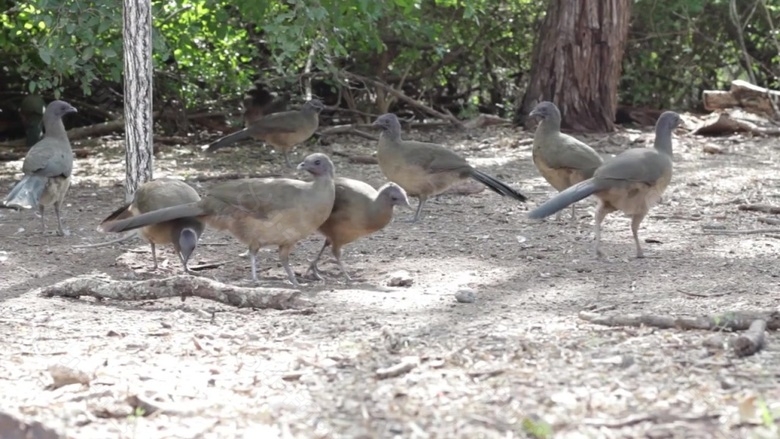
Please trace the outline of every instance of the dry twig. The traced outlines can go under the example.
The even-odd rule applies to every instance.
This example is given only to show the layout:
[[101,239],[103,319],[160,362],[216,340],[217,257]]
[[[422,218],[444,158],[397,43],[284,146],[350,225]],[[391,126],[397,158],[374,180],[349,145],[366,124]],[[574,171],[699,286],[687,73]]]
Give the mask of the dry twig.
[[780,311],[772,311],[729,311],[718,315],[702,316],[680,316],[645,314],[624,314],[606,315],[584,311],[579,312],[579,318],[592,323],[607,326],[623,326],[636,327],[645,326],[665,329],[704,330],[747,330],[755,320],[764,320],[768,329],[775,330],[780,329]]

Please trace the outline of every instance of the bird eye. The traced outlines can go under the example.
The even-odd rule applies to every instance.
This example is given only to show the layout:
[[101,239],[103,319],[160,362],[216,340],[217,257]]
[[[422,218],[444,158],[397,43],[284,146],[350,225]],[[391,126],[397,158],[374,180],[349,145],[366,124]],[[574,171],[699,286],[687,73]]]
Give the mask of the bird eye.
[[321,161],[319,160],[315,160],[315,165],[320,165],[321,163]]

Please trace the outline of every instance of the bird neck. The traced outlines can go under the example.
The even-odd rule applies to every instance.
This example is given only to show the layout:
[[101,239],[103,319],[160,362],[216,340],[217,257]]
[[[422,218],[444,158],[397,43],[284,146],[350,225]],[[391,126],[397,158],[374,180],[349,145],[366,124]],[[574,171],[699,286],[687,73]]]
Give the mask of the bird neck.
[[377,196],[371,204],[369,208],[368,216],[370,224],[370,226],[380,229],[386,225],[392,215],[393,207],[388,200],[381,196]]
[[664,126],[658,126],[656,130],[654,145],[655,149],[671,157],[672,153],[672,129],[668,127]]
[[48,117],[44,116],[44,121],[45,137],[51,138],[68,139],[66,131],[63,123],[61,118],[55,117]]
[[391,127],[385,130],[380,134],[380,138],[383,138],[389,141],[396,142],[401,142],[401,135],[400,128]]
[[561,119],[552,117],[547,119],[542,120],[537,129],[540,133],[560,133],[561,125]]

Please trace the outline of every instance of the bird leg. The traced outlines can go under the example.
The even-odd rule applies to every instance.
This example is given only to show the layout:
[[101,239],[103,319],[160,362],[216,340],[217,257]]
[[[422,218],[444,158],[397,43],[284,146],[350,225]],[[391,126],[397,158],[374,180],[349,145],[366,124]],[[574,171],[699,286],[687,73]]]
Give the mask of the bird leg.
[[287,150],[285,148],[282,153],[286,164],[288,168],[294,168],[294,167],[289,158],[289,155]]
[[188,260],[185,259],[184,255],[180,252],[178,252],[178,255],[183,266],[185,273],[190,275],[194,275],[194,274],[188,267]]
[[345,277],[346,281],[352,281],[352,279],[349,275],[341,259],[341,248],[334,245],[332,251],[332,253],[335,258],[337,263],[341,270],[344,277]]
[[70,233],[63,229],[63,226],[61,218],[60,209],[61,201],[58,201],[54,203],[54,209],[58,227],[57,234],[60,236],[66,236]]
[[576,203],[573,203],[571,206],[571,221],[575,221],[577,217],[576,216]]
[[46,230],[46,226],[44,216],[44,207],[41,203],[38,207],[38,211],[41,219],[41,223],[42,231],[44,234]]
[[643,213],[639,214],[636,214],[632,216],[631,228],[636,247],[636,258],[644,258],[644,254],[642,249],[640,243],[638,236],[638,231],[640,224],[647,213]]
[[294,273],[290,266],[289,261],[289,256],[292,250],[293,246],[291,245],[283,245],[279,247],[279,255],[280,261],[287,274],[290,281],[295,287],[300,287],[300,286]]
[[153,260],[153,270],[157,270],[158,268],[158,263],[156,255],[156,247],[154,243],[150,242],[151,251]]
[[603,257],[603,254],[600,248],[601,240],[601,225],[603,221],[607,214],[614,210],[608,207],[604,203],[600,202],[596,208],[594,226],[594,239],[595,243],[594,247],[595,249],[596,257],[599,258]]
[[418,200],[419,200],[417,209],[415,214],[413,218],[409,220],[407,220],[404,222],[414,223],[418,221],[420,217],[422,210],[423,207],[427,199],[427,197],[423,196],[418,196]]
[[255,283],[256,282],[258,281],[257,277],[256,260],[257,250],[253,250],[252,248],[249,248],[248,253],[250,257],[251,265],[251,273],[252,279]]
[[307,277],[310,272],[317,280],[324,280],[322,275],[317,266],[317,264],[326,249],[330,243],[327,239],[324,244],[317,256],[311,263],[306,273]]

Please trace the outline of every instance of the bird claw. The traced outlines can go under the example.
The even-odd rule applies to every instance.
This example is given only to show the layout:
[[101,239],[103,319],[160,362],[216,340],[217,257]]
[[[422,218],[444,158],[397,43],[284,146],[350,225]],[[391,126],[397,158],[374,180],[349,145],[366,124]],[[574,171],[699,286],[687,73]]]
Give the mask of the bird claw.
[[314,265],[311,265],[304,275],[304,278],[309,279],[311,279],[323,281],[325,280],[318,268]]

